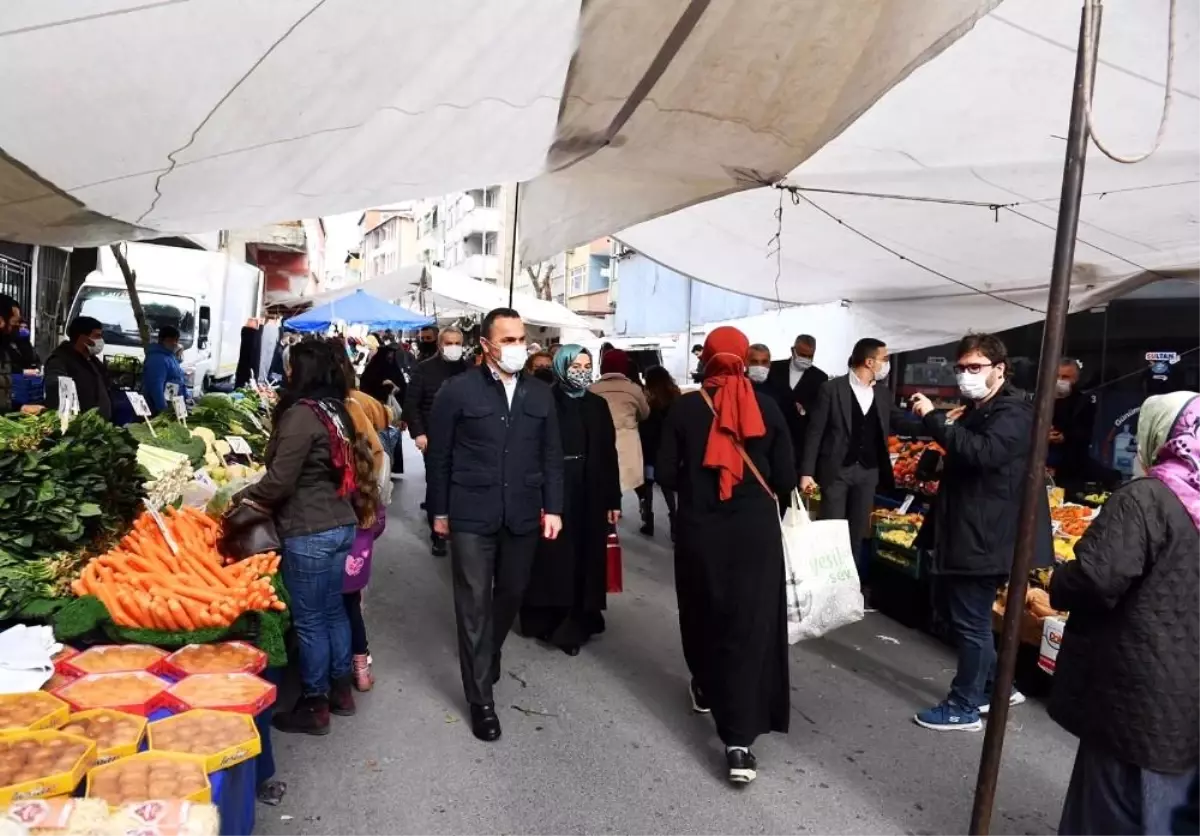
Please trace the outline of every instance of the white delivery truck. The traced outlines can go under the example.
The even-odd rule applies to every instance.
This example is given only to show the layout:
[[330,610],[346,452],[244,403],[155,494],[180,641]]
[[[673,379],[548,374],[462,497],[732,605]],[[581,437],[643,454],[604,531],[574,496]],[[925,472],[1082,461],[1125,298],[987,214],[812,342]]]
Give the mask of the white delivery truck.
[[[261,316],[263,273],[255,266],[231,260],[227,255],[210,251],[144,243],[129,243],[125,255],[136,276],[136,287],[154,340],[160,327],[171,324],[180,330],[181,362],[190,387],[202,391],[214,382],[224,382],[234,377],[239,356],[241,329],[249,319]],[[109,247],[98,249],[98,269],[89,274],[75,296],[70,317],[89,316],[102,322],[105,344],[104,359],[120,356],[143,357],[143,348],[122,272]]]

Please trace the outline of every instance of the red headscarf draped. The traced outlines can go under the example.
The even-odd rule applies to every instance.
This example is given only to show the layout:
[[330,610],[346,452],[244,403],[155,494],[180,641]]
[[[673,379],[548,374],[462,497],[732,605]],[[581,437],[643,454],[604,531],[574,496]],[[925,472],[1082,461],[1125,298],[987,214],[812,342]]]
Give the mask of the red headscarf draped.
[[628,355],[625,351],[613,348],[604,353],[601,359],[600,368],[601,374],[621,374],[629,377],[632,365]]
[[729,500],[735,485],[742,481],[744,474],[744,462],[736,447],[747,439],[765,436],[766,429],[752,385],[745,373],[745,359],[749,346],[748,338],[739,330],[731,326],[722,326],[712,331],[706,340],[699,360],[705,376],[702,386],[711,393],[716,415],[709,434],[703,465],[720,471],[720,500]]

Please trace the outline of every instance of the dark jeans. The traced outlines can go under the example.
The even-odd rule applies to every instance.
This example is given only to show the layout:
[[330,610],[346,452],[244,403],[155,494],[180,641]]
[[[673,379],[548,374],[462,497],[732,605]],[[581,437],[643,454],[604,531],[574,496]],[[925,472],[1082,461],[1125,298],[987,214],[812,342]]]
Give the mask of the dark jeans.
[[357,529],[351,524],[312,534],[286,538],[283,542],[283,569],[285,583],[291,599],[291,613],[299,647],[301,683],[304,696],[319,696],[329,693],[331,681],[351,674],[350,628],[341,592],[345,562]]
[[343,593],[343,601],[349,622],[351,650],[353,655],[368,655],[368,643],[365,623],[362,612],[362,590],[349,593]]
[[863,548],[863,539],[869,536],[868,528],[876,490],[879,480],[879,471],[875,468],[869,469],[856,464],[839,469],[830,484],[821,484],[820,519],[845,519],[848,523],[850,538],[861,582],[865,583],[868,558],[868,550]]
[[949,699],[962,709],[976,710],[990,699],[991,686],[997,657],[992,626],[992,610],[998,589],[1008,580],[1005,576],[984,576],[942,575],[935,579],[939,607],[944,613],[957,650],[957,671],[951,685]]
[[484,535],[455,532],[451,523],[451,551],[454,598],[461,677],[467,701],[473,705],[489,705],[493,703],[493,679],[498,678],[500,651],[518,613],[530,576],[540,532],[516,535],[503,528],[495,535]]
[[[642,485],[634,490],[639,500],[641,516],[644,520],[648,516],[653,516],[653,493],[656,483],[652,478],[647,478]],[[676,495],[674,491],[659,484],[658,487],[662,494],[670,519],[675,517],[677,506]]]

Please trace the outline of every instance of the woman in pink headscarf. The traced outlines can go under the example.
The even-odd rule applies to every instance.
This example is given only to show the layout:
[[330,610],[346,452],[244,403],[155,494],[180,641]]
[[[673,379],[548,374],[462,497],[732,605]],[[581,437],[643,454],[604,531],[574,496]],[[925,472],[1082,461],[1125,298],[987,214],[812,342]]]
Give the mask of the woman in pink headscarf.
[[704,373],[701,391],[682,395],[672,406],[663,425],[655,472],[662,487],[678,492],[675,574],[683,651],[691,676],[692,710],[711,714],[726,751],[728,777],[733,783],[745,784],[757,777],[756,759],[750,748],[758,736],[774,731],[787,732],[790,712],[783,553],[776,495],[789,496],[797,480],[790,435],[783,415],[773,398],[755,391],[745,373],[748,339],[733,327],[720,327],[709,335],[700,358]]
[[1051,605],[1070,613],[1057,660],[1050,711],[1053,718],[1080,739],[1059,829],[1059,833],[1172,833],[1171,813],[1186,806],[1189,790],[1196,785],[1200,755],[1200,409],[1200,395],[1189,391],[1147,398],[1141,409],[1138,424],[1138,469],[1149,477],[1136,479],[1115,491],[1075,548],[1076,559],[1056,568],[1050,585]]

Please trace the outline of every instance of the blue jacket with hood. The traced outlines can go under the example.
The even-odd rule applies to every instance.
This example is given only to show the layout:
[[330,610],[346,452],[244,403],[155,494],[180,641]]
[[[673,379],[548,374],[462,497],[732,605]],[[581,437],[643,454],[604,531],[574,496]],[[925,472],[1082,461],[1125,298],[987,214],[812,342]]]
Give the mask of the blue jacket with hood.
[[153,413],[160,413],[167,407],[165,392],[167,384],[173,383],[178,385],[180,394],[186,398],[189,394],[186,387],[183,369],[174,353],[160,343],[154,343],[148,348],[144,365],[142,384],[143,394]]

